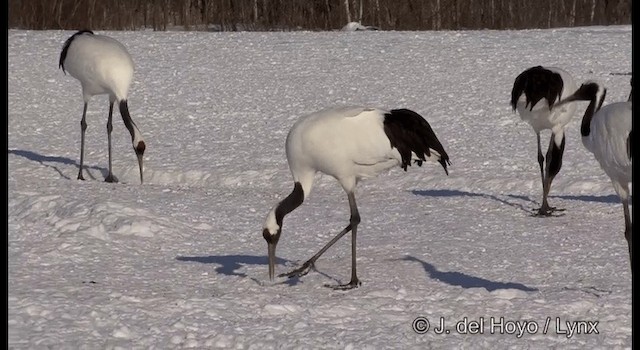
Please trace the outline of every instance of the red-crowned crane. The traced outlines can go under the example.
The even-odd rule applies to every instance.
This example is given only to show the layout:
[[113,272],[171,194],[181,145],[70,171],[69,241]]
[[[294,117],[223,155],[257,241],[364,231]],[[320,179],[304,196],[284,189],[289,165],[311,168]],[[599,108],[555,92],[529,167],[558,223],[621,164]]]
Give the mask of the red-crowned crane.
[[269,278],[273,280],[275,271],[276,247],[281,235],[284,217],[303,203],[311,191],[315,174],[319,172],[332,176],[339,182],[347,195],[350,209],[350,219],[348,225],[319,251],[299,268],[278,276],[299,277],[307,274],[319,257],[345,234],[352,231],[352,246],[351,279],[348,284],[329,286],[335,289],[351,289],[360,285],[356,270],[356,241],[357,229],[360,219],[355,197],[356,184],[362,179],[373,177],[386,170],[398,165],[406,171],[413,159],[420,167],[427,159],[439,162],[448,175],[449,157],[428,122],[416,112],[406,109],[384,110],[375,108],[346,106],[329,108],[310,114],[298,120],[290,130],[286,139],[286,155],[294,183],[293,191],[269,211],[263,227],[263,236],[268,245]]
[[624,235],[628,243],[629,255],[631,262],[632,242],[632,225],[629,207],[629,185],[632,181],[632,101],[610,103],[604,106],[603,105],[607,90],[597,82],[587,81],[573,94],[558,104],[562,104],[578,100],[590,101],[582,119],[581,128],[582,141],[585,148],[593,154],[603,170],[611,180],[615,191],[622,201],[624,213],[625,225]]
[[109,94],[109,111],[107,125],[109,163],[108,164],[108,174],[105,179],[106,182],[118,182],[112,171],[112,154],[111,139],[113,106],[116,101],[119,105],[119,110],[125,125],[130,133],[134,150],[138,160],[141,184],[143,181],[143,156],[146,146],[140,131],[132,119],[129,112],[127,98],[134,71],[134,64],[131,56],[123,44],[110,37],[96,34],[88,30],[81,30],[69,37],[64,44],[60,57],[59,66],[65,74],[68,73],[81,83],[84,105],[81,123],[81,144],[80,167],[77,179],[84,180],[83,170],[86,123],[86,114],[88,103],[94,95]]
[[[537,138],[538,161],[541,175],[543,192],[542,204],[535,215],[540,216],[550,216],[553,212],[563,210],[552,207],[548,204],[548,197],[553,179],[560,172],[565,144],[565,128],[575,113],[577,107],[573,102],[554,109],[554,104],[562,98],[567,97],[575,91],[577,86],[571,75],[564,70],[556,67],[549,67],[535,66],[524,71],[515,79],[511,94],[511,105],[514,111],[518,112],[522,120],[526,121],[533,129]],[[540,136],[541,130],[551,129],[551,136],[546,156],[546,162],[541,150]]]

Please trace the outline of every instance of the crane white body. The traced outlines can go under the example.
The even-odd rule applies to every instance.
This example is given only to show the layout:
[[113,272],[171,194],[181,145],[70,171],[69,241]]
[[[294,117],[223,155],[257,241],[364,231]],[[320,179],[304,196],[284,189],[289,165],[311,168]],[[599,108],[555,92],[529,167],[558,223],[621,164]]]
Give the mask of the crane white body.
[[629,194],[628,184],[632,182],[632,161],[629,154],[629,147],[628,138],[632,128],[632,102],[616,102],[604,106],[596,112],[591,121],[590,126],[590,135],[582,137],[582,142],[586,149],[592,153],[604,171],[611,180],[615,190],[620,197],[627,198]]
[[118,101],[127,99],[134,72],[134,63],[126,48],[118,41],[108,36],[83,34],[75,37],[68,49],[66,58],[63,67],[70,75],[80,81],[85,102],[89,102],[93,95],[108,94],[111,101]]
[[[384,131],[383,123],[385,115],[388,111],[376,108],[343,106],[345,107],[329,108],[302,118],[294,124],[287,137],[286,146],[287,159],[295,181],[300,181],[306,195],[310,193],[315,173],[319,171],[332,176],[337,179],[346,191],[354,190],[357,181],[376,176],[381,172],[393,167],[399,166],[402,161],[401,156],[396,148],[392,148],[389,139]],[[436,160],[441,156],[433,149],[428,159]],[[415,152],[412,158],[417,159]]]
[[[558,100],[554,101],[549,101],[545,98],[541,99],[532,107],[527,105],[527,97],[523,92],[518,99],[516,109],[521,119],[530,125],[534,132],[538,133],[544,130],[550,130],[557,136],[563,134],[564,129],[574,116],[576,111],[576,104],[572,103],[564,104],[558,108],[551,108]],[[577,90],[577,86],[575,80],[567,71],[557,67],[543,67],[552,72],[559,74],[563,82],[563,87],[561,91],[559,100],[566,98]],[[560,139],[554,141],[560,145]]]

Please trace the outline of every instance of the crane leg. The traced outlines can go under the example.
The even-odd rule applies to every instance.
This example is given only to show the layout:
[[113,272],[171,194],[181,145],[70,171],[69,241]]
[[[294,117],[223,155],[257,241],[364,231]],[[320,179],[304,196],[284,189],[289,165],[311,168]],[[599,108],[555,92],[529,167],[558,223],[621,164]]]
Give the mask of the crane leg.
[[[624,214],[625,220],[625,239],[626,239],[628,243],[628,247],[630,263],[632,262],[632,225],[630,212],[628,202],[628,197],[627,199],[623,201]],[[631,266],[632,268],[632,263]]]
[[[549,146],[546,157],[546,167],[543,174],[543,199],[541,207],[540,207],[536,216],[552,216],[555,211],[564,211],[564,209],[560,209],[555,207],[551,207],[548,203],[548,196],[551,186],[553,180],[560,170],[562,165],[562,159],[565,146],[565,138],[563,133],[560,146],[557,146],[554,141],[556,135],[552,133]],[[540,146],[539,148],[539,160],[541,155]]]
[[106,178],[105,177],[105,182],[113,183],[117,183],[118,179],[113,175],[112,170],[112,151],[111,134],[113,129],[112,124],[113,106],[114,102],[110,100],[109,108],[109,112],[107,124],[108,146],[108,174]]
[[86,113],[88,104],[85,101],[84,105],[82,118],[80,123],[81,125],[81,148],[80,159],[79,170],[77,178],[79,180],[85,180],[83,176],[84,151],[85,141],[85,133],[87,128],[86,117]]
[[357,287],[361,284],[357,276],[356,261],[356,245],[357,227],[360,221],[360,216],[356,205],[355,196],[351,191],[348,196],[351,214],[350,223],[318,252],[308,260],[300,267],[288,273],[279,275],[279,277],[301,277],[307,274],[314,265],[316,260],[334,244],[347,233],[351,231],[352,233],[352,259],[351,280],[349,283],[342,285],[324,285],[328,287],[339,290],[347,290]]

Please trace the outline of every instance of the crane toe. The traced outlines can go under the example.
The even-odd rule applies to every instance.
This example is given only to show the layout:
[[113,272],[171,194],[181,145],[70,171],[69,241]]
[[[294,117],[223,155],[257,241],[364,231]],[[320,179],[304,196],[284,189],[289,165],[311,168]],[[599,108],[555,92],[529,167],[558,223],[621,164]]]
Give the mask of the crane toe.
[[118,183],[119,181],[115,175],[111,174],[110,174],[105,178],[105,182],[112,183]]
[[556,212],[562,212],[566,210],[564,208],[560,208],[547,206],[548,207],[542,207],[532,214],[532,216],[537,217],[542,217],[561,216],[565,214],[560,214]]
[[358,287],[362,284],[361,283],[357,277],[355,280],[351,280],[350,282],[346,284],[336,285],[325,284],[324,286],[335,290],[350,290]]
[[314,262],[312,261],[307,261],[300,267],[287,273],[284,273],[277,276],[280,277],[286,277],[290,278],[297,277],[301,277],[309,273],[311,269],[315,269]]

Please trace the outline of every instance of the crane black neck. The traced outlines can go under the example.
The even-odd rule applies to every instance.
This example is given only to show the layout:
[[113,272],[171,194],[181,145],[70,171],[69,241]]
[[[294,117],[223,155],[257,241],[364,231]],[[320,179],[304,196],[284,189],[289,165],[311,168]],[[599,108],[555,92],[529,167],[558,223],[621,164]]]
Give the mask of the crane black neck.
[[276,208],[275,213],[276,222],[280,228],[282,227],[283,217],[301,205],[304,199],[304,192],[302,186],[299,182],[295,182],[293,191],[284,199],[280,202]]
[[593,95],[587,108],[584,114],[581,125],[581,133],[582,137],[586,137],[590,135],[590,127],[592,119],[595,113],[601,108],[605,98],[606,94],[606,89],[605,89],[599,101],[597,101],[597,95]]

